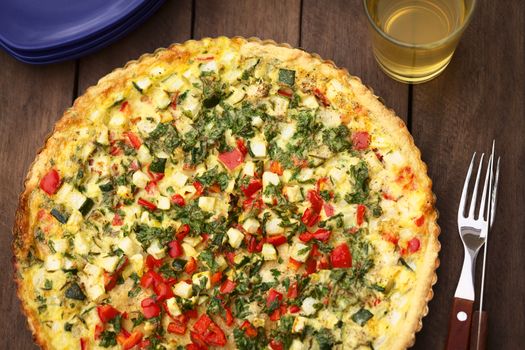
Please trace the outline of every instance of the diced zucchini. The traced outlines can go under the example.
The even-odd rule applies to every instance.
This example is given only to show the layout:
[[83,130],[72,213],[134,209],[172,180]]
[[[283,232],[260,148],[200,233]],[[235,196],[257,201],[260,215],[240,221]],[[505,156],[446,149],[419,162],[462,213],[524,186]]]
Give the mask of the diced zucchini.
[[272,185],[276,186],[279,185],[280,179],[279,180],[279,175],[272,172],[266,171],[263,174],[262,181],[263,179],[263,186],[266,187],[271,184]]
[[367,322],[369,320],[373,317],[373,315],[369,310],[362,308],[359,310],[351,316],[351,319],[360,326],[364,326]]
[[178,272],[182,272],[184,269],[187,263],[187,261],[183,259],[174,259],[171,265],[174,270]]
[[190,284],[184,281],[181,281],[174,285],[173,290],[174,294],[182,298],[186,299],[191,297],[193,293],[193,291],[192,284]]
[[267,233],[270,235],[276,235],[284,233],[284,229],[281,225],[282,220],[279,218],[272,218],[266,222],[265,228]]
[[155,158],[150,165],[149,170],[156,173],[164,173],[165,170],[166,160],[165,158]]
[[289,86],[293,86],[295,82],[295,71],[293,70],[283,69],[279,69],[279,72],[278,81]]
[[215,204],[216,199],[214,197],[210,197],[200,196],[199,199],[198,204],[200,208],[204,211],[208,211],[210,212],[214,210]]
[[86,200],[86,196],[85,196],[77,190],[73,189],[69,194],[68,199],[68,204],[73,208],[79,210],[85,202]]
[[100,190],[104,192],[108,192],[113,190],[114,188],[113,184],[111,182],[107,182],[107,183],[99,185]]
[[151,81],[148,77],[144,77],[144,78],[132,82],[134,87],[141,93],[142,93],[146,90],[151,86]]
[[247,231],[247,232],[251,234],[255,234],[259,228],[260,226],[259,222],[257,219],[253,218],[249,218],[243,222],[243,229]]
[[266,243],[264,243],[262,249],[262,254],[264,258],[264,260],[277,260],[277,253],[275,248],[272,244]]
[[317,311],[315,307],[315,306],[319,301],[316,299],[312,297],[308,297],[303,300],[301,307],[301,313],[307,316],[313,315]]
[[78,209],[83,216],[85,216],[90,212],[94,205],[94,201],[90,198],[86,198],[84,202],[79,209]]
[[86,299],[86,297],[84,293],[78,284],[79,283],[73,282],[68,288],[65,293],[65,297],[69,299],[77,300],[82,301]]
[[177,316],[181,315],[181,311],[177,303],[175,298],[171,298],[166,301],[166,305],[169,311],[169,314],[172,316]]
[[149,176],[143,172],[139,170],[133,174],[132,179],[133,184],[139,188],[145,188],[150,180]]
[[250,149],[254,156],[257,157],[265,157],[267,153],[266,145],[265,141],[259,138],[255,138],[250,141]]
[[295,260],[301,262],[305,262],[307,259],[309,255],[311,248],[303,243],[297,242],[295,243],[294,243],[291,249],[290,256]]
[[56,220],[63,224],[65,224],[68,220],[68,215],[55,208],[53,208],[50,213]]
[[46,270],[50,272],[59,270],[62,266],[62,257],[58,254],[51,254],[53,255],[48,255],[45,260],[44,266]]
[[211,287],[211,275],[210,271],[203,271],[205,272],[194,273],[192,277],[192,281],[193,285],[201,286],[201,284],[204,284],[206,289],[212,288]]
[[188,179],[188,176],[180,172],[176,172],[171,178],[173,182],[176,186],[180,188],[184,186],[186,183]]
[[157,200],[157,208],[161,210],[169,210],[170,208],[171,202],[170,204],[170,199],[164,196],[159,196]]

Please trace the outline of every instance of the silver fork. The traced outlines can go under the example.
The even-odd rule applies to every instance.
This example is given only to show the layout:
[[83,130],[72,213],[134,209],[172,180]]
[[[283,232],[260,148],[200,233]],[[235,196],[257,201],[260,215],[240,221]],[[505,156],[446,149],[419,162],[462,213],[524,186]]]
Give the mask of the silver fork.
[[[446,349],[462,350],[468,348],[471,322],[475,297],[474,286],[474,270],[477,254],[485,242],[489,228],[490,207],[492,203],[492,194],[489,190],[494,177],[492,173],[493,169],[494,147],[488,162],[484,183],[481,194],[481,200],[477,214],[475,215],[480,177],[482,172],[484,154],[481,155],[467,215],[465,215],[466,210],[468,190],[473,168],[475,163],[476,153],[473,155],[464,184],[458,211],[458,226],[460,237],[464,247],[464,261],[459,281],[455,292],[449,324],[449,330]],[[489,194],[491,198],[487,200]]]

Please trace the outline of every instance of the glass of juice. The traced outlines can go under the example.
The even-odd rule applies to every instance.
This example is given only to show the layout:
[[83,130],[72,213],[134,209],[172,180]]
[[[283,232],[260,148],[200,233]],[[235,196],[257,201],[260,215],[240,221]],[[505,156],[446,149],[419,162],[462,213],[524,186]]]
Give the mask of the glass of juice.
[[363,0],[365,11],[369,20],[369,26],[373,44],[374,56],[379,65],[385,73],[394,79],[402,82],[415,84],[425,82],[434,78],[444,70],[452,58],[455,49],[464,30],[469,22],[475,7],[476,0]]

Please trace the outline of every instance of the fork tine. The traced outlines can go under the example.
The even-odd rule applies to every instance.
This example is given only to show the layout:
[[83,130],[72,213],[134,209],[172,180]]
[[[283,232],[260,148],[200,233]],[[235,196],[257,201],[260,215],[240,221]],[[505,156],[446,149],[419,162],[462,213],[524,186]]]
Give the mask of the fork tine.
[[[486,205],[486,201],[487,193],[488,192],[490,191],[489,186],[489,182],[492,181],[492,167],[493,157],[492,154],[489,158],[488,166],[487,167],[485,177],[482,193],[481,201],[478,213],[478,219],[484,220],[486,215],[488,215],[488,205]],[[488,216],[487,219],[488,221]]]
[[496,172],[494,178],[493,188],[491,202],[491,210],[490,225],[491,227],[494,221],[496,208],[497,198],[497,192],[499,179],[500,161],[500,157],[498,157],[497,165],[496,168]]
[[483,163],[484,156],[484,152],[480,158],[480,160],[476,177],[476,180],[472,194],[470,205],[469,213],[468,217],[473,218],[474,218],[474,212],[476,204],[479,181]]
[[468,188],[475,158],[476,156],[476,152],[474,152],[468,169],[463,188],[460,201],[458,212],[458,218],[460,217],[464,217],[466,200]]

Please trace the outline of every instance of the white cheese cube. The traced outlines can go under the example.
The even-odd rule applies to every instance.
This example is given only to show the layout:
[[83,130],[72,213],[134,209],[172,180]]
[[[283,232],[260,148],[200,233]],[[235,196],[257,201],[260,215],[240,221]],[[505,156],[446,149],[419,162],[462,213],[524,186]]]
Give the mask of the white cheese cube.
[[199,196],[199,200],[198,204],[200,208],[204,211],[210,211],[210,212],[214,210],[216,198],[212,197],[201,196],[200,198]]
[[111,118],[108,123],[111,128],[118,128],[125,124],[127,119],[125,115],[121,112],[115,112],[111,117]]
[[157,208],[163,210],[169,210],[170,208],[170,199],[164,196],[159,196],[157,200]]
[[174,74],[169,77],[163,82],[163,87],[169,92],[175,92],[179,91],[184,84],[184,81],[179,77],[175,74]]
[[69,197],[69,194],[73,191],[73,187],[68,183],[64,183],[60,188],[55,195],[55,199],[57,203],[61,203],[63,204],[67,202]]
[[243,224],[243,229],[249,233],[252,234],[258,233],[257,232],[260,226],[260,224],[258,220],[254,218],[249,218],[245,220]]
[[193,292],[192,288],[192,284],[188,283],[184,281],[181,281],[174,285],[173,290],[174,294],[182,298],[183,298],[187,299],[191,297]]
[[173,182],[176,186],[180,188],[184,186],[186,183],[189,177],[184,174],[179,172],[175,172],[177,173],[173,174],[172,178],[171,178]]
[[127,236],[125,237],[124,237],[119,241],[117,245],[119,249],[121,249],[127,256],[131,256],[137,253],[140,247],[135,242],[135,241],[128,236]]
[[303,200],[303,197],[300,190],[300,187],[296,185],[292,186],[287,186],[284,188],[284,192],[290,202],[295,203],[293,202],[298,202]]
[[108,272],[112,272],[114,271],[119,260],[119,257],[115,256],[107,256],[99,259],[97,265],[101,267],[103,269]]
[[146,134],[148,134],[154,131],[155,130],[157,126],[159,121],[156,119],[150,118],[146,118],[148,119],[141,119],[137,124],[137,128],[142,132]]
[[200,65],[200,70],[203,72],[214,72],[218,70],[217,64],[215,60],[210,60]]
[[171,316],[177,316],[181,315],[181,311],[177,303],[176,304],[176,299],[173,297],[166,301],[166,305]]
[[154,258],[159,259],[163,258],[165,255],[165,248],[160,246],[159,242],[158,240],[154,240],[147,250],[147,253],[153,256]]
[[182,243],[181,245],[183,249],[184,253],[187,257],[197,257],[198,254],[194,247],[187,243]]
[[207,289],[211,288],[211,272],[209,271],[206,271],[202,272],[196,273],[192,275],[192,282],[194,285],[201,286],[201,284],[205,284],[205,288]]
[[300,172],[297,178],[299,181],[307,181],[311,179],[314,173],[314,170],[310,168],[303,168]]
[[308,297],[303,300],[303,302],[301,306],[301,313],[307,316],[314,315],[317,310],[314,306],[319,303],[318,300],[312,297]]
[[276,235],[284,233],[284,228],[280,226],[280,225],[282,221],[280,218],[272,218],[266,222],[265,228],[267,233],[271,235]]
[[165,68],[160,66],[155,66],[157,67],[153,67],[150,71],[149,74],[154,77],[163,75],[165,72]]
[[267,152],[266,149],[266,142],[260,138],[252,138],[250,142],[250,148],[254,156],[257,157],[261,158],[262,157],[266,157]]
[[107,127],[106,126],[102,126],[101,128],[100,126],[100,131],[99,133],[96,141],[100,144],[105,145],[109,145],[109,132]]
[[228,240],[230,245],[234,248],[238,248],[241,244],[244,238],[244,234],[240,231],[239,230],[234,228],[230,228],[227,232]]
[[57,254],[53,254],[51,255],[46,256],[44,264],[45,269],[50,272],[56,271],[62,268],[62,259],[61,255]]
[[256,116],[252,118],[252,120],[251,124],[256,127],[259,127],[263,125],[263,121],[261,117],[257,116]]
[[264,260],[277,260],[277,253],[275,248],[272,244],[266,243],[264,243],[262,249],[262,254],[264,258]]
[[316,98],[312,95],[308,95],[304,97],[303,96],[302,102],[303,106],[307,107],[309,109],[316,109],[320,106],[319,105]]
[[270,184],[277,186],[279,183],[280,182],[279,175],[272,172],[266,171],[263,174],[262,181],[263,179],[263,186],[266,187]]
[[305,262],[309,256],[310,250],[309,246],[306,245],[299,242],[297,242],[293,244],[291,248],[290,255],[294,260],[301,262]]
[[151,82],[150,78],[146,77],[145,77],[134,81],[134,83],[135,87],[142,92],[143,92],[148,89],[151,85],[152,82]]
[[83,236],[79,233],[80,234],[75,235],[74,242],[74,250],[77,254],[81,255],[85,255],[89,253],[90,249],[90,245]]
[[76,262],[67,258],[65,258],[63,264],[65,270],[71,270],[76,268]]
[[89,299],[94,301],[98,299],[100,296],[104,295],[105,291],[103,284],[99,283],[95,284],[91,283],[84,283],[85,285],[85,290],[87,295]]
[[150,180],[149,176],[143,172],[139,170],[135,172],[132,177],[132,181],[135,186],[139,188],[145,188]]
[[77,210],[72,210],[71,214],[68,219],[66,226],[68,230],[74,233],[78,232],[80,228],[80,225],[84,219],[81,213]]
[[137,151],[137,158],[139,161],[139,162],[144,164],[149,163],[152,161],[152,158],[149,150],[147,146],[143,144],[142,144]]
[[273,105],[274,103],[273,109],[274,115],[281,116],[285,115],[287,111],[289,103],[289,99],[279,96],[275,96],[273,99]]
[[74,189],[69,193],[68,200],[68,204],[73,208],[78,210],[84,203],[86,199],[86,198],[83,194],[78,191]]
[[54,239],[56,240],[52,240],[54,248],[57,253],[64,253],[69,248],[69,244],[67,240],[65,239]]
[[253,177],[255,173],[255,166],[254,162],[250,161],[249,161],[245,163],[242,171],[243,175]]

